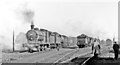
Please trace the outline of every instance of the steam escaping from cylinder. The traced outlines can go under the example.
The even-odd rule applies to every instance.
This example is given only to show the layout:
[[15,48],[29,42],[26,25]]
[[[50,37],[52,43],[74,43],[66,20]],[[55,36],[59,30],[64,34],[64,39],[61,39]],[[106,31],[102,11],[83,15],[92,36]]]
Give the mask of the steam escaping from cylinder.
[[[30,9],[26,8],[21,9],[23,10],[19,9],[19,12],[21,13],[19,13],[21,17],[19,18],[22,18],[23,22],[23,23],[31,24],[31,29],[34,29],[34,24],[33,20],[34,16],[34,11]],[[16,49],[21,49],[19,50],[23,49],[22,45],[25,43],[27,43],[26,38],[26,37],[25,33],[22,32],[20,33],[16,36],[15,44],[16,42]],[[27,24],[25,24],[25,25],[26,25]]]

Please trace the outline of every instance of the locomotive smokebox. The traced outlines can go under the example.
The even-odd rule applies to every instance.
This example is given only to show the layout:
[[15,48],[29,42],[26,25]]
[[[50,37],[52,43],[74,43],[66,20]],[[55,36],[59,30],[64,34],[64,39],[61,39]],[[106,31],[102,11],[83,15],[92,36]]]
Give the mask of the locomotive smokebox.
[[32,20],[31,25],[31,29],[34,29],[34,24]]

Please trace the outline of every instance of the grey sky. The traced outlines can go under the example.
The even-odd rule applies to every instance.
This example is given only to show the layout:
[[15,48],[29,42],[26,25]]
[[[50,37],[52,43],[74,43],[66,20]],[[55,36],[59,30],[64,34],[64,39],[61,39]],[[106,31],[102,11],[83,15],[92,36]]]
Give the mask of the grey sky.
[[59,1],[51,0],[53,1],[30,0],[9,0],[4,0],[0,2],[0,9],[1,7],[0,18],[1,16],[0,23],[0,30],[3,30],[0,33],[1,36],[5,36],[10,38],[13,36],[11,36],[13,28],[15,29],[16,35],[20,32],[26,32],[29,28],[30,30],[30,24],[26,23],[25,22],[21,16],[21,14],[20,12],[26,8],[33,10],[35,12],[34,21],[36,27],[43,28],[47,29],[51,31],[55,31],[61,34],[64,34],[68,36],[76,36],[80,34],[84,33],[90,36],[96,37],[98,36],[102,39],[111,38],[118,35],[118,14],[117,1],[110,0],[106,1],[97,2],[94,0],[91,2],[87,0],[86,1],[86,2],[73,0],[67,1],[63,1],[57,0]]
[[111,35],[111,38],[117,31],[117,5],[116,3],[108,2],[71,2],[67,1],[69,2],[37,2],[28,4],[27,6],[35,11],[35,15],[34,20],[35,24],[39,26],[40,28],[44,28],[59,32],[59,33],[68,35],[73,36],[80,35],[78,34],[85,33],[92,36],[97,36],[106,34]]

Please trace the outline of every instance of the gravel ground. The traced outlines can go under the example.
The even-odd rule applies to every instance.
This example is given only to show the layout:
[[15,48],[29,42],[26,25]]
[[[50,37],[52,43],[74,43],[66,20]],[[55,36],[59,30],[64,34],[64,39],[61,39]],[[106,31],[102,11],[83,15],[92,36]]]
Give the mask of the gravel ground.
[[29,57],[29,56],[41,54],[46,52],[53,51],[51,50],[45,50],[47,51],[42,51],[38,53],[38,52],[31,53],[25,52],[21,53],[17,52],[11,53],[2,53],[2,62],[5,63],[12,60],[16,60]]
[[[87,52],[85,48],[84,51],[81,51],[81,52],[77,52],[77,54],[75,54],[73,56],[79,56],[74,58],[75,58],[65,63],[62,63],[61,64],[60,63],[55,65],[81,65],[88,58],[94,55],[93,54],[90,54],[90,53],[86,55],[84,54],[83,56],[81,56],[82,54],[80,55],[80,53],[83,53],[84,52],[84,53]],[[102,51],[102,53],[106,53],[108,51],[109,52],[109,50],[107,46],[101,46],[101,51]],[[89,48],[89,52],[91,48]],[[101,54],[101,55],[104,55],[104,54]],[[88,64],[88,65],[91,65],[91,64]],[[92,63],[94,63],[92,62]],[[78,55],[79,54],[79,55]],[[95,61],[94,62],[95,62]],[[99,62],[99,61],[98,61]],[[102,61],[101,62],[102,62]],[[94,64],[93,64],[94,65]],[[102,65],[102,64],[101,64]]]
[[36,60],[39,60],[37,59],[41,60],[45,58],[46,57],[51,56],[58,53],[62,53],[67,51],[71,51],[75,49],[60,49],[61,52],[59,52],[55,49],[50,50],[52,51],[45,51],[41,52],[37,53],[39,52],[31,53],[26,53],[28,52],[20,53],[3,53],[3,57],[2,62],[5,63],[13,62],[14,64],[14,60],[16,62],[23,62],[30,63],[35,61],[36,63]]
[[117,60],[115,60],[112,58],[98,57],[100,58],[96,58],[88,62],[86,65],[120,65],[120,58]]
[[108,47],[107,51],[101,54],[99,57],[92,60],[87,64],[90,65],[88,64],[92,65],[120,65],[120,52],[119,50],[118,60],[114,60],[114,54],[113,49]]
[[[54,49],[50,51],[39,52],[38,54],[38,52],[32,53],[26,53],[28,52],[20,53],[17,52],[13,53],[2,53],[2,58],[3,56],[2,62],[4,63],[8,63],[12,61],[16,61],[17,63],[17,61],[24,62],[29,62],[30,64],[31,60],[33,62],[38,62],[39,63],[44,62],[42,63],[48,62],[52,62],[60,58],[66,54],[67,53],[69,53],[74,50],[76,49],[68,49],[70,48],[65,49],[61,48],[63,49],[60,49],[60,51],[58,51],[55,49]],[[80,49],[80,52],[75,52],[74,55],[73,53],[71,57],[80,55],[82,53],[91,52],[91,47],[86,48]],[[107,50],[107,47],[106,46],[101,46],[103,50],[105,47]],[[54,60],[52,59],[50,58],[54,58]],[[66,53],[64,53],[65,51]],[[64,58],[63,60],[65,60]],[[67,52],[68,51],[70,52]]]

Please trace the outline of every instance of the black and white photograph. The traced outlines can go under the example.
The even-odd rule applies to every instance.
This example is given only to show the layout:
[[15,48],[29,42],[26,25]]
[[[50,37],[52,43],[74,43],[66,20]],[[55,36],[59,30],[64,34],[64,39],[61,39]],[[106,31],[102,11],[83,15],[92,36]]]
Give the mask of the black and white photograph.
[[118,21],[120,21],[119,17],[120,13],[119,14],[120,8],[120,2],[117,0],[0,0],[0,64],[5,65],[120,65],[120,44],[119,29]]

